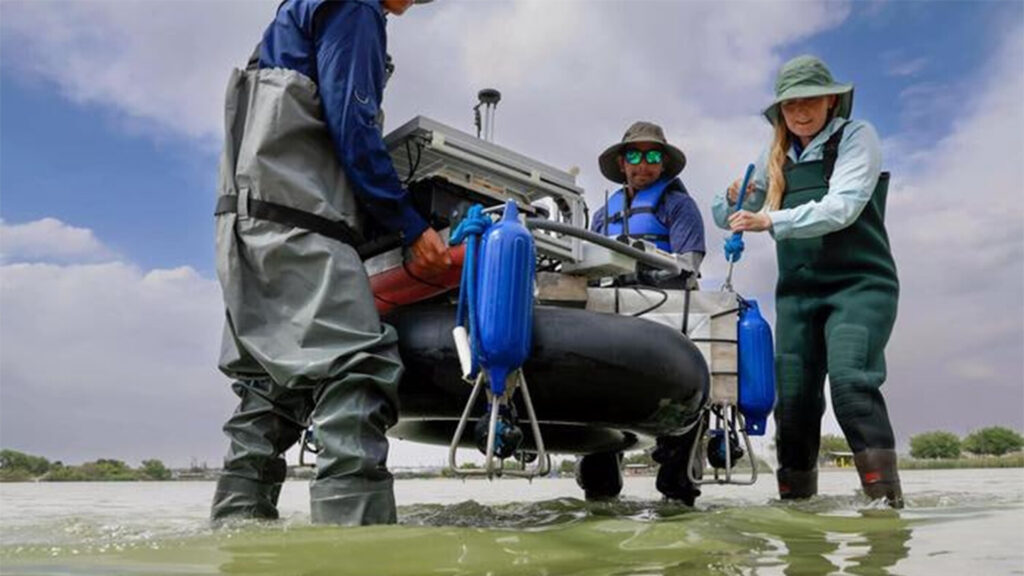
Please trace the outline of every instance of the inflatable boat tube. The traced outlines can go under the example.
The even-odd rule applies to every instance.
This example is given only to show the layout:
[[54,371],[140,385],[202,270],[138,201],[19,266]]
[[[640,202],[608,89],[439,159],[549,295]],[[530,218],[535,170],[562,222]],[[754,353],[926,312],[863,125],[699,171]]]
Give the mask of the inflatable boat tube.
[[[534,312],[532,352],[523,369],[548,452],[582,454],[643,447],[655,436],[680,432],[693,423],[708,399],[710,377],[707,366],[698,349],[680,332],[644,319],[565,308],[537,306]],[[389,435],[410,441],[449,445],[468,398],[472,387],[460,378],[459,365],[451,334],[455,313],[454,306],[420,305],[396,309],[383,319],[396,327],[405,370],[399,389],[401,418]],[[520,393],[516,392],[517,407],[528,450],[533,448]],[[461,439],[461,445],[473,447],[472,424]],[[475,416],[486,412],[483,398],[474,409]]]

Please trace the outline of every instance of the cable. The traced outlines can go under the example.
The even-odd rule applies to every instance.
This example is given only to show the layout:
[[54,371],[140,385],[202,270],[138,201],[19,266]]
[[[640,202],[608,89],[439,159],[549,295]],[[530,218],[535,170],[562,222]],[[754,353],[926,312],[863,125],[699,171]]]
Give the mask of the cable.
[[664,290],[654,287],[633,287],[633,290],[642,296],[643,295],[642,290],[650,290],[658,293],[662,296],[661,300],[652,306],[639,312],[632,314],[633,317],[640,317],[659,308],[666,303],[669,297],[668,293]]
[[407,187],[413,180],[418,169],[421,160],[423,147],[421,144],[417,143],[417,152],[415,162],[413,161],[410,149],[410,141],[407,139],[404,144],[407,157],[407,161],[410,167],[408,175],[404,182]]

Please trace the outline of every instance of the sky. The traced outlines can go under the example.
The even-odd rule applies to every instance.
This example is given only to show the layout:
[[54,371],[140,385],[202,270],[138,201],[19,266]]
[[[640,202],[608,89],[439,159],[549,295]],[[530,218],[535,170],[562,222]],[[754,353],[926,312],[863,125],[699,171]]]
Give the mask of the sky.
[[[597,156],[636,120],[656,121],[689,158],[682,178],[704,214],[709,240],[703,285],[716,290],[724,278],[723,233],[711,223],[710,202],[765,147],[770,132],[759,111],[771,101],[774,77],[782,63],[798,54],[813,53],[827,61],[838,81],[855,83],[854,117],[872,122],[882,138],[885,168],[893,173],[886,221],[901,280],[900,311],[887,353],[889,378],[883,389],[901,448],[911,435],[937,429],[962,434],[992,424],[1024,429],[1024,204],[1019,199],[1024,179],[1024,2],[745,2],[573,0],[501,1],[439,0],[389,22],[389,50],[398,65],[383,103],[391,129],[420,114],[470,132],[477,90],[493,86],[504,94],[496,113],[495,142],[556,167],[580,167],[579,181],[593,210],[611,186],[597,170]],[[236,404],[227,380],[216,368],[224,312],[213,262],[213,216],[224,90],[230,69],[244,63],[274,12],[276,2],[134,0],[117,2],[1,2],[0,7],[0,446],[74,463],[105,457],[131,462],[158,457],[171,465],[218,464],[227,446],[219,429]],[[748,248],[733,277],[737,291],[760,300],[770,320],[776,269],[770,237],[747,237]],[[444,450],[396,441],[391,461],[394,465],[441,464]],[[827,416],[824,431],[839,433],[833,417]]]

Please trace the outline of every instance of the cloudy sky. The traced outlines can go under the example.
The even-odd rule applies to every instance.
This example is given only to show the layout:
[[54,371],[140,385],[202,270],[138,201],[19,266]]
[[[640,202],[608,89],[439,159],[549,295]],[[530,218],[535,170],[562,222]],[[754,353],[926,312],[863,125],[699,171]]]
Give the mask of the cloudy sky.
[[[710,200],[754,158],[769,136],[759,111],[770,99],[775,71],[788,57],[813,52],[828,61],[838,79],[856,83],[855,116],[872,121],[883,138],[886,168],[893,172],[887,223],[902,282],[900,315],[888,352],[890,377],[885,389],[900,443],[918,432],[941,429],[962,433],[994,423],[1024,429],[1024,145],[1024,2],[712,2],[440,0],[390,22],[390,50],[399,67],[384,101],[392,128],[419,113],[471,132],[476,90],[493,86],[504,93],[497,115],[496,142],[558,167],[577,167],[592,208],[609,185],[597,171],[596,156],[638,118],[657,121],[690,158],[683,178],[705,215],[710,235],[704,285],[717,288],[724,274],[720,233],[710,222]],[[134,462],[156,456],[173,465],[219,461],[226,445],[218,428],[235,405],[227,381],[215,369],[223,313],[213,264],[213,206],[224,87],[229,69],[244,62],[273,13],[276,2],[4,2],[0,6],[0,445],[74,463],[106,456]],[[770,239],[753,237],[733,281],[741,292],[769,303],[776,272]],[[400,443],[393,450],[396,464],[440,463],[439,450]]]

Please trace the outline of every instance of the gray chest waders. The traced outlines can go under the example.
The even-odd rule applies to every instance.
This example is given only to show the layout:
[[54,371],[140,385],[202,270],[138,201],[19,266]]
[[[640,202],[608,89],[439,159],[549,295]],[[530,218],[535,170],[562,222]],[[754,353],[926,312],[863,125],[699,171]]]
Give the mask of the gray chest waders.
[[[815,238],[779,240],[776,245],[778,258],[776,353],[777,404],[775,408],[780,493],[784,499],[805,497],[816,494],[820,423],[825,408],[824,379],[828,374],[835,415],[853,452],[865,491],[874,498],[887,497],[893,505],[901,504],[892,429],[880,388],[886,377],[884,350],[897,314],[898,280],[884,225],[884,214],[889,175],[884,172],[860,216],[847,228]],[[842,128],[827,143],[823,160],[789,165],[785,168],[786,188],[781,208],[791,208],[824,198],[842,134]]]
[[276,500],[287,471],[283,453],[296,443],[310,421],[320,449],[315,476],[310,485],[312,521],[351,525],[395,522],[392,478],[386,467],[388,443],[384,432],[397,420],[397,387],[402,371],[395,330],[380,322],[365,269],[354,246],[360,241],[358,208],[327,131],[315,82],[293,70],[252,68],[234,71],[228,86],[225,110],[225,147],[221,161],[217,224],[217,267],[227,313],[220,369],[235,380],[232,386],[241,401],[223,429],[231,442],[211,508],[211,518],[277,518]]

